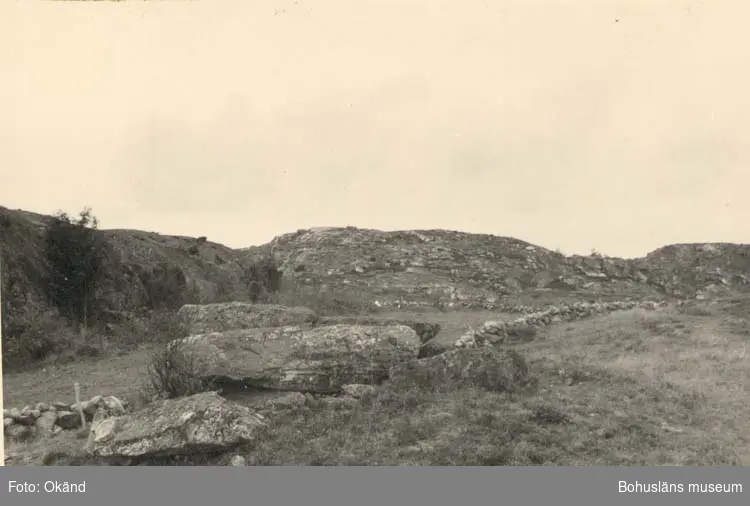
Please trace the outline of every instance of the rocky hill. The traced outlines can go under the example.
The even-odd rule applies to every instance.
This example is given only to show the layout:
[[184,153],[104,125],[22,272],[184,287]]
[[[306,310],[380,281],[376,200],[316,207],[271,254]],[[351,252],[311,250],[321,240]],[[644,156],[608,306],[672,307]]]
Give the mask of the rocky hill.
[[[189,302],[247,300],[246,267],[259,255],[273,253],[281,264],[287,287],[313,287],[336,292],[338,298],[357,298],[375,306],[506,309],[518,305],[541,305],[551,300],[599,300],[691,298],[738,291],[750,291],[750,245],[724,244],[691,244],[666,246],[635,260],[596,256],[567,256],[514,238],[441,230],[381,231],[349,227],[302,230],[279,236],[272,243],[236,250],[207,240],[131,230],[101,230],[112,250],[99,295],[110,311],[130,311],[155,305],[155,299],[168,299],[174,307]],[[6,317],[13,318],[21,312],[43,310],[45,306],[41,283],[44,270],[43,231],[51,216],[0,207],[0,250],[3,260],[4,296],[15,301]]]
[[[246,291],[243,281],[244,266],[239,263],[239,256],[235,250],[206,240],[132,230],[100,230],[108,246],[103,279],[97,295],[106,310],[113,313],[163,305],[178,307],[183,303],[243,299]],[[43,287],[45,269],[44,250],[44,230],[53,217],[0,207],[0,252],[2,256],[3,298],[12,301],[8,318],[20,317],[19,312],[30,314],[47,310]]]
[[418,230],[387,232],[349,227],[302,230],[278,237],[272,244],[241,250],[240,255],[254,255],[272,250],[281,262],[285,275],[301,284],[330,286],[345,293],[362,294],[382,305],[436,305],[459,308],[508,308],[521,304],[535,305],[535,300],[617,300],[625,298],[646,299],[690,298],[725,292],[749,290],[750,245],[718,244],[694,244],[665,246],[639,259],[624,259],[599,256],[567,256],[514,238],[440,230]]

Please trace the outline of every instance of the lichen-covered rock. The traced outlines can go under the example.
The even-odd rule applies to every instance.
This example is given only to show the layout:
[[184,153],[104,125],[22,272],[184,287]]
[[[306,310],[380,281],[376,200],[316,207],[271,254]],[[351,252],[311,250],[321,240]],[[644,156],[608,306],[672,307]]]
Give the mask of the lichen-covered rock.
[[57,413],[53,411],[45,411],[35,420],[35,424],[37,428],[39,433],[45,434],[49,435],[54,433],[54,431],[57,421]]
[[57,411],[57,424],[61,427],[66,430],[72,430],[81,427],[81,420],[79,412],[65,411]]
[[419,337],[421,343],[425,343],[437,336],[441,329],[441,325],[437,323],[418,320],[400,319],[373,317],[351,316],[327,316],[319,318],[317,325],[351,324],[368,325],[379,325],[383,326],[392,325],[405,325],[413,329]]
[[227,302],[199,305],[190,304],[182,306],[178,312],[178,316],[188,327],[191,334],[226,331],[228,330],[297,325],[312,323],[318,319],[317,314],[310,309],[303,307],[288,307],[280,305],[266,304],[254,304],[242,302]]
[[421,346],[418,354],[418,358],[428,358],[437,355],[441,354],[450,349],[450,345],[443,341],[436,339],[432,339],[428,341]]
[[348,385],[344,385],[342,388],[343,393],[348,396],[355,399],[361,399],[368,396],[373,394],[375,391],[375,387],[371,385],[359,384],[350,384]]
[[98,407],[103,400],[103,395],[97,395],[86,401],[81,402],[80,408],[77,403],[70,406],[70,411],[77,412],[82,409],[84,413],[87,417],[91,417],[96,411]]
[[96,457],[133,459],[177,455],[187,455],[207,451],[226,451],[237,445],[252,441],[258,429],[268,422],[253,409],[230,402],[212,391],[183,398],[160,401],[151,404],[142,410],[118,417],[105,418],[92,424],[86,449],[89,454]]
[[50,411],[51,407],[51,406],[46,403],[42,402],[40,402],[35,405],[35,409],[42,413],[47,412],[45,411]]
[[244,457],[240,455],[234,455],[231,459],[230,464],[235,467],[239,467],[246,466],[247,464],[245,457]]
[[21,410],[20,416],[15,419],[16,422],[25,425],[34,425],[35,421],[42,414],[37,410],[31,409],[28,405]]
[[529,382],[529,372],[525,359],[514,350],[501,350],[491,347],[480,347],[476,348],[456,348],[430,358],[410,361],[394,366],[390,372],[390,382],[406,385],[411,384],[431,388],[451,388],[474,387],[497,392],[512,392],[525,387]]
[[128,405],[125,401],[121,400],[114,396],[106,396],[101,399],[97,406],[97,410],[95,412],[103,409],[105,413],[111,416],[119,416],[125,414],[127,410]]
[[299,327],[286,327],[270,329],[246,329],[197,335],[171,343],[179,346],[194,359],[196,374],[206,378],[218,377],[244,381],[254,386],[278,390],[309,392],[335,392],[345,385],[354,383],[375,384],[385,379],[391,366],[417,357],[420,341],[414,330],[404,325],[381,326],[347,325],[342,324],[303,329]]

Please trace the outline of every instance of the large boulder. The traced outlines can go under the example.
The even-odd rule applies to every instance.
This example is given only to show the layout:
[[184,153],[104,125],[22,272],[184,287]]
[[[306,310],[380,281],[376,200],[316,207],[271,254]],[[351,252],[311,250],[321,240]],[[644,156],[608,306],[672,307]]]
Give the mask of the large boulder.
[[154,402],[142,410],[121,416],[101,419],[92,424],[86,449],[91,456],[118,459],[136,459],[193,454],[201,452],[224,451],[253,440],[258,429],[267,423],[263,417],[250,408],[225,400],[213,391],[182,398]]
[[419,359],[425,358],[429,358],[440,354],[445,352],[451,349],[451,344],[444,340],[435,338],[426,342],[422,345],[418,354]]
[[178,316],[188,327],[191,334],[211,332],[220,332],[225,330],[296,325],[315,322],[318,318],[315,312],[305,307],[288,307],[280,305],[266,304],[254,304],[242,302],[219,303],[198,305],[190,304],[182,306],[178,312]]
[[390,371],[390,382],[407,387],[411,385],[427,388],[478,388],[498,392],[512,392],[523,388],[530,383],[529,370],[524,357],[512,350],[503,350],[488,346],[473,348],[455,348],[438,355],[427,358],[409,361],[393,366]]
[[418,320],[410,320],[372,317],[350,316],[323,316],[316,324],[321,325],[346,324],[375,325],[406,325],[413,329],[419,337],[422,344],[426,343],[435,337],[441,331],[441,325],[437,323],[429,322]]
[[206,379],[219,378],[235,382],[240,381],[247,385],[278,390],[326,393],[339,391],[346,384],[376,384],[387,378],[389,368],[397,363],[416,358],[421,344],[418,336],[412,328],[402,325],[381,326],[351,325],[340,324],[310,328],[284,327],[265,329],[242,329],[197,335],[176,341],[171,345],[181,345],[182,350],[194,359],[195,374]]

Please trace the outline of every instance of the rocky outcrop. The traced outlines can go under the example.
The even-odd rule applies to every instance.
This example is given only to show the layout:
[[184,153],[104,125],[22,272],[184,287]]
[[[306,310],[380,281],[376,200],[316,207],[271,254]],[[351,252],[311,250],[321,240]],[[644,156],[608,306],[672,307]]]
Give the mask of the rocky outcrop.
[[224,330],[286,326],[313,323],[317,321],[318,317],[314,311],[304,307],[288,307],[280,305],[264,304],[255,304],[240,302],[227,302],[200,305],[192,304],[182,306],[178,311],[178,315],[186,325],[191,334],[226,331]]
[[[102,230],[95,233],[107,242],[106,253],[99,285],[96,292],[97,312],[90,317],[103,325],[112,324],[110,317],[119,318],[118,314],[138,312],[142,308],[178,308],[184,303],[226,300],[242,300],[247,297],[246,265],[241,262],[235,250],[215,243],[198,241],[194,238],[173,236],[130,230]],[[41,316],[52,314],[51,319],[64,320],[55,314],[45,293],[45,280],[48,266],[44,254],[45,229],[53,222],[53,217],[0,207],[0,247],[3,314],[4,356],[7,364],[24,360],[23,346],[19,342],[25,334],[35,331]]]
[[386,378],[388,369],[393,365],[416,357],[421,343],[414,330],[404,325],[369,326],[340,324],[307,328],[292,326],[263,329],[240,329],[196,335],[173,342],[193,357],[197,376],[209,379],[227,379],[254,388],[308,392],[336,392],[347,384],[375,384]]
[[[667,246],[638,259],[613,258],[597,254],[567,256],[514,238],[443,230],[416,230],[388,232],[349,227],[301,230],[278,237],[273,246],[275,254],[281,259],[286,276],[301,285],[334,287],[341,297],[366,295],[377,307],[407,307],[437,305],[444,308],[474,308],[499,309],[520,294],[536,291],[554,294],[560,297],[608,299],[614,298],[655,299],[693,297],[713,285],[741,291],[750,291],[747,273],[750,269],[750,245],[732,245],[712,244]],[[249,255],[270,250],[271,244],[240,251]]]
[[750,244],[714,243],[694,243],[692,244],[675,244],[656,249],[642,258],[632,261],[647,275],[649,283],[665,292],[680,298],[691,298],[705,296],[709,293],[720,294],[727,294],[734,291],[745,292],[750,291]]
[[[438,230],[380,231],[348,227],[304,230],[280,236],[267,245],[237,250],[201,239],[130,230],[101,230],[109,249],[97,298],[101,303],[100,320],[121,312],[136,312],[139,308],[249,299],[248,270],[253,261],[272,252],[281,262],[285,282],[306,291],[335,290],[337,299],[359,301],[369,308],[408,308],[432,306],[444,309],[474,309],[503,310],[508,306],[524,306],[532,296],[577,300],[624,298],[647,299],[710,297],[716,294],[750,290],[750,244],[686,244],[666,246],[637,259],[620,259],[600,255],[568,256],[509,237]],[[20,334],[25,323],[50,309],[44,295],[44,229],[53,219],[48,216],[0,207],[0,252],[3,256],[4,301],[4,327],[9,334]]]
[[238,445],[252,441],[258,429],[267,423],[264,417],[251,409],[226,400],[212,391],[178,399],[158,401],[135,413],[98,420],[92,424],[86,450],[91,456],[135,461],[146,458],[193,454],[203,452],[225,452]]
[[80,407],[77,403],[67,404],[58,402],[50,404],[46,403],[38,403],[20,408],[3,408],[3,423],[5,430],[5,437],[12,440],[25,440],[40,436],[47,436],[54,435],[64,430],[73,430],[81,428],[80,409],[88,423],[96,419],[101,419],[124,414],[128,408],[128,403],[113,396],[103,396],[99,395],[80,403]]

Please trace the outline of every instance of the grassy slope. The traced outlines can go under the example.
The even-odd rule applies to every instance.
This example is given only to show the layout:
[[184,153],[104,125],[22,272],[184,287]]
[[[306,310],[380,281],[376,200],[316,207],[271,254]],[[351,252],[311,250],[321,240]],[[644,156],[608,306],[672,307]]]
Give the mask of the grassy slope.
[[374,402],[353,409],[300,411],[272,428],[257,447],[247,449],[249,461],[260,464],[506,465],[750,465],[748,413],[746,390],[748,380],[747,334],[722,315],[691,316],[676,312],[650,313],[636,310],[550,328],[524,349],[539,381],[539,389],[531,395],[518,397],[470,390],[439,392],[389,392],[386,388]]
[[[250,463],[264,465],[648,465],[750,465],[750,411],[746,393],[750,378],[747,350],[750,327],[745,317],[750,303],[744,302],[681,310],[673,308],[657,312],[634,310],[572,323],[557,324],[541,332],[535,341],[520,348],[530,363],[539,384],[535,391],[520,397],[474,390],[395,391],[384,386],[375,398],[355,406],[344,406],[337,409],[308,406],[278,418],[257,445],[243,449]],[[69,400],[73,381],[83,381],[85,396],[101,393],[128,396],[133,390],[146,354],[142,350],[130,355],[66,366],[48,366],[46,371],[14,374],[4,377],[6,405],[15,406],[26,399]],[[38,462],[44,452],[55,448],[71,453],[82,445],[75,435],[67,434],[23,448],[27,463]],[[447,332],[457,332],[467,324],[485,320],[487,315],[441,314]],[[218,464],[222,459],[209,458],[193,464]]]

